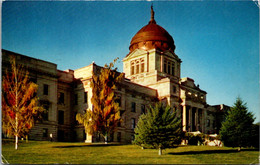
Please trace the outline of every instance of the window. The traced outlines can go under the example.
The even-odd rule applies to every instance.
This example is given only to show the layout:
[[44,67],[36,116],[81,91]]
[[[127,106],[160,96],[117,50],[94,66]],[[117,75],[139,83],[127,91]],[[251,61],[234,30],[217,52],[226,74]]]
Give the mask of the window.
[[137,103],[133,102],[131,104],[131,112],[136,112],[136,104]]
[[135,118],[132,118],[131,121],[131,128],[134,129],[135,127]]
[[176,86],[173,86],[173,93],[176,93],[177,91],[177,90]]
[[131,62],[131,75],[135,74],[134,73],[134,62]]
[[207,127],[210,127],[210,121],[211,120],[207,119]]
[[88,96],[88,92],[84,92],[84,103],[87,103]]
[[43,93],[44,95],[48,95],[49,87],[49,85],[45,84],[43,86]]
[[84,129],[83,132],[83,137],[86,141],[87,139],[87,135]]
[[121,107],[121,97],[117,97],[115,101],[115,102],[119,104],[119,107]]
[[172,73],[171,73],[174,77],[175,73],[175,64],[173,62],[171,68],[172,66]]
[[136,64],[136,74],[140,73],[139,72],[139,61],[137,61]]
[[58,103],[60,104],[64,104],[64,93],[60,92],[59,94]]
[[74,104],[77,105],[78,105],[78,95],[76,93],[74,96]]
[[48,137],[48,129],[47,128],[43,128],[43,137],[46,137],[44,138]]
[[145,105],[143,103],[141,106],[141,114],[145,114]]
[[64,124],[64,111],[60,110],[58,112],[58,124]]
[[170,71],[171,64],[172,63],[168,62],[168,69],[167,73],[170,74],[170,73],[171,69]]
[[167,73],[167,62],[168,61],[164,60],[164,72]]
[[121,142],[121,132],[118,132],[117,135],[117,141],[120,142]]
[[49,105],[45,105],[43,106],[44,110],[44,111],[42,115],[43,120],[47,121],[48,119]]
[[141,59],[141,73],[145,72],[144,71],[144,59]]
[[110,142],[113,142],[114,140],[114,132],[110,133]]
[[[121,127],[121,122],[119,121],[117,125],[117,127]],[[120,114],[120,116],[121,116],[121,115]]]

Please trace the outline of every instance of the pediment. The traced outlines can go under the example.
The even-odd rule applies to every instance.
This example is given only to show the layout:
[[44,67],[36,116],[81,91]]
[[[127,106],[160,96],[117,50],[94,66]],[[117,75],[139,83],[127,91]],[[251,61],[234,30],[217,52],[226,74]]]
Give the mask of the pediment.
[[171,52],[171,51],[168,50],[163,52],[166,56],[176,59],[176,60],[180,60],[180,59],[176,54]]
[[141,55],[147,54],[147,51],[140,49],[135,49],[135,50],[126,56],[123,60],[124,61],[125,61],[129,59],[131,59],[137,57]]

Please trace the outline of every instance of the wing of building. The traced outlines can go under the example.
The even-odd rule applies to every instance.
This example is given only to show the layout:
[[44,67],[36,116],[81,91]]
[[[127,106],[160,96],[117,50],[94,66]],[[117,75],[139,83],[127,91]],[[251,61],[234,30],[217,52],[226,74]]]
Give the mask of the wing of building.
[[[207,104],[206,99],[207,92],[201,89],[194,82],[190,77],[181,78],[181,60],[175,53],[175,45],[172,36],[163,28],[157,24],[154,18],[154,12],[151,7],[151,20],[142,28],[138,31],[132,39],[129,48],[129,52],[123,60],[123,71],[125,76],[123,81],[116,91],[120,99],[119,103],[121,107],[121,116],[123,120],[114,133],[110,135],[109,140],[120,142],[131,142],[134,137],[134,129],[138,121],[139,116],[156,100],[160,100],[166,104],[168,104],[175,110],[182,119],[183,131],[192,132],[199,131],[205,133],[218,133],[223,112],[228,107],[221,105],[211,106]],[[57,64],[33,58],[6,50],[2,50],[2,64],[3,70],[10,67],[9,60],[9,55],[15,55],[18,63],[22,64],[27,67],[30,74],[31,79],[39,85],[37,94],[41,103],[47,111],[42,122],[38,122],[32,129],[29,136],[30,139],[41,140],[49,140],[51,135],[53,140],[58,141],[82,141],[93,142],[100,141],[101,136],[95,135],[86,135],[83,126],[77,124],[75,117],[77,113],[93,107],[91,103],[92,91],[90,85],[90,81],[92,77],[100,67],[93,63],[85,67],[79,69],[62,71],[57,69]]]

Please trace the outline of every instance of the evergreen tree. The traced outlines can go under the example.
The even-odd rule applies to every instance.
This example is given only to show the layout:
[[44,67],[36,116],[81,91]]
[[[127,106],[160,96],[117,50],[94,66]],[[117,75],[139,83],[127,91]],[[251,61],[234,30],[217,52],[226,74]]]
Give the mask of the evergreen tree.
[[175,112],[168,106],[164,107],[161,103],[156,103],[155,107],[151,107],[149,108],[147,113],[140,116],[137,126],[135,129],[135,138],[134,143],[143,147],[145,145],[150,145],[154,147],[155,148],[159,149],[159,155],[163,154],[162,153],[162,149],[165,148],[173,146],[173,144],[180,144],[181,140],[182,130],[182,126],[180,118],[177,117]]
[[253,124],[252,132],[251,136],[252,134],[252,140],[250,140],[251,144],[251,146],[256,147],[254,148],[259,148],[259,135],[260,127],[260,123],[259,122],[255,124]]
[[118,124],[121,120],[120,115],[120,109],[119,104],[116,100],[118,99],[115,94],[115,90],[118,85],[122,81],[124,74],[117,72],[117,68],[114,68],[114,65],[118,58],[109,64],[111,65],[106,65],[95,73],[93,75],[90,86],[91,86],[93,95],[92,96],[91,101],[93,105],[93,109],[88,111],[85,115],[77,115],[77,120],[85,126],[86,132],[92,134],[96,132],[100,134],[104,137],[106,143],[107,143],[108,135],[113,132]]
[[38,98],[36,94],[38,86],[34,83],[29,80],[29,74],[21,65],[17,65],[14,55],[10,57],[11,67],[11,72],[6,71],[6,73],[3,77],[2,96],[2,126],[3,130],[7,135],[11,135],[15,136],[15,149],[18,149],[18,137],[20,137],[28,134],[30,129],[33,127],[35,121],[44,110],[41,106],[38,105]]
[[250,146],[251,135],[254,119],[252,112],[248,112],[248,110],[246,104],[239,98],[238,97],[233,107],[232,106],[229,112],[228,110],[228,114],[225,121],[222,124],[222,126],[220,132],[221,139],[223,142],[225,146],[232,147],[239,147],[239,152],[242,146],[243,147]]

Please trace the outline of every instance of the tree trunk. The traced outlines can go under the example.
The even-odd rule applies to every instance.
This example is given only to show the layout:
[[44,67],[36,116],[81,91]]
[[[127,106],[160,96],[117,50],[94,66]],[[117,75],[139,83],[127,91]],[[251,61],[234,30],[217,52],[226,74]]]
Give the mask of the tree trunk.
[[108,138],[107,134],[106,136],[105,134],[105,144],[107,144]]
[[26,143],[28,143],[28,135],[26,135]]
[[162,150],[160,146],[159,149],[159,155],[162,155]]
[[18,147],[18,135],[15,135],[15,148],[17,151]]
[[18,118],[16,113],[15,122],[15,148],[17,151],[18,147]]

